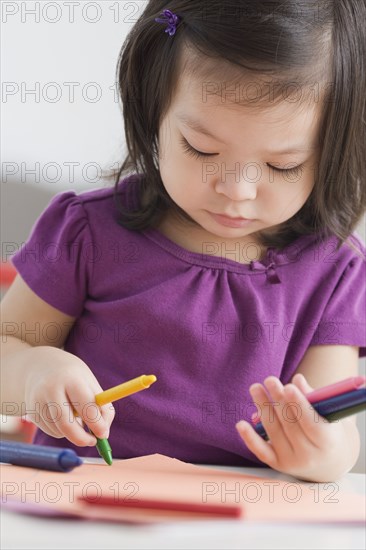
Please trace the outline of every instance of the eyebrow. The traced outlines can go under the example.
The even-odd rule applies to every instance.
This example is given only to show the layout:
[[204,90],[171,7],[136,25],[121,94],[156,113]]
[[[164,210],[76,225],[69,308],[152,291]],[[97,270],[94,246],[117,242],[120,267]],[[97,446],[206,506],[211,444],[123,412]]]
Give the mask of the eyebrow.
[[[177,118],[185,125],[196,131],[214,139],[222,143],[221,141],[202,125],[201,123],[190,116],[184,113],[177,113]],[[313,149],[300,146],[295,146],[290,148],[284,148],[276,150],[268,150],[267,152],[271,154],[280,154],[299,153],[308,152]]]

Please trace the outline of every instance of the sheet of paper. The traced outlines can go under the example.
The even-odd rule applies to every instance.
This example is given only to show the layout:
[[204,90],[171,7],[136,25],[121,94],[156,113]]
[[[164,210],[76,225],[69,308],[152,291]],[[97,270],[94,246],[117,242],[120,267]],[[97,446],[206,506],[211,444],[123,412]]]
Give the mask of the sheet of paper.
[[[158,454],[146,456],[114,462],[112,466],[104,464],[85,464],[68,473],[46,471],[4,464],[0,464],[2,505],[19,512],[47,515],[61,515],[78,518],[137,523],[150,523],[176,521],[212,519],[216,521],[220,519],[216,516],[199,513],[103,506],[96,505],[101,496],[127,501],[143,499],[170,500],[188,503],[202,503],[240,506],[243,514],[237,521],[246,521],[364,522],[366,518],[364,496],[340,492],[337,483],[322,484],[286,481],[212,469],[190,464]],[[80,501],[79,497],[94,499],[96,504],[90,504]]]

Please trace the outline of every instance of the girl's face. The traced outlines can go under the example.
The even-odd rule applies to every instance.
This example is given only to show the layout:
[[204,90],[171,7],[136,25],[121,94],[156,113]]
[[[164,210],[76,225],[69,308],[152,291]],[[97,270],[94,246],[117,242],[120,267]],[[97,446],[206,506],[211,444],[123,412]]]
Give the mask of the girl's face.
[[159,134],[159,165],[161,177],[167,192],[176,204],[188,214],[199,226],[192,227],[189,223],[181,225],[191,238],[214,242],[255,242],[255,233],[261,230],[272,228],[292,217],[304,205],[314,185],[317,156],[316,142],[318,129],[316,103],[311,106],[283,101],[267,110],[256,109],[233,103],[233,92],[222,87],[221,96],[205,94],[206,88],[193,80],[182,77],[176,94],[167,114],[162,121]]

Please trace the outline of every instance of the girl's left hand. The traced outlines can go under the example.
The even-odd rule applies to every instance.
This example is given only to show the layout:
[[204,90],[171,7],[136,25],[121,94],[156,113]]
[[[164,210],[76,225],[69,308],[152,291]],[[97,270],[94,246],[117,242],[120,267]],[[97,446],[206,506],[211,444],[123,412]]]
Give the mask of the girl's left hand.
[[236,427],[246,446],[260,460],[272,468],[279,471],[305,480],[318,481],[318,477],[326,477],[327,466],[331,472],[337,466],[337,462],[348,463],[342,459],[347,451],[346,444],[347,440],[346,425],[341,421],[331,423],[319,415],[303,395],[313,390],[302,374],[296,374],[291,383],[283,386],[279,379],[273,376],[266,378],[264,382],[265,389],[260,383],[253,384],[249,390],[254,402],[257,406],[261,421],[270,440],[266,441],[256,433],[251,424],[243,420],[237,423]]

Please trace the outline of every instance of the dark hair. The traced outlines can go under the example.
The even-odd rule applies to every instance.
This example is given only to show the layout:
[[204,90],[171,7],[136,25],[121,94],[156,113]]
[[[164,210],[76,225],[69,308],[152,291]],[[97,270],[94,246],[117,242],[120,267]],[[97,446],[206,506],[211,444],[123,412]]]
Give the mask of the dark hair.
[[[165,190],[157,165],[159,124],[171,103],[180,74],[197,75],[204,81],[220,76],[223,81],[245,81],[249,77],[260,83],[270,78],[273,103],[291,99],[288,92],[293,87],[301,96],[299,102],[320,101],[322,109],[319,137],[319,157],[313,190],[303,207],[290,219],[278,226],[276,234],[267,234],[265,230],[257,233],[262,245],[282,248],[303,234],[317,234],[320,240],[334,234],[338,238],[338,249],[355,229],[365,211],[366,197],[366,166],[365,159],[366,137],[365,119],[366,81],[366,9],[364,0],[275,0],[271,1],[243,0],[150,0],[142,14],[127,36],[120,53],[117,69],[128,153],[120,167],[111,176],[115,181],[114,198],[120,213],[119,223],[128,229],[139,230],[155,226],[169,207],[185,219],[196,223],[173,202]],[[120,204],[117,192],[121,177],[132,173],[139,174],[139,193],[148,199],[137,211],[128,211]],[[182,17],[175,34],[170,37],[165,31],[165,26],[154,21],[165,8]],[[247,98],[246,103],[260,110],[267,95],[253,101]],[[189,52],[187,63],[182,67],[183,51]]]

